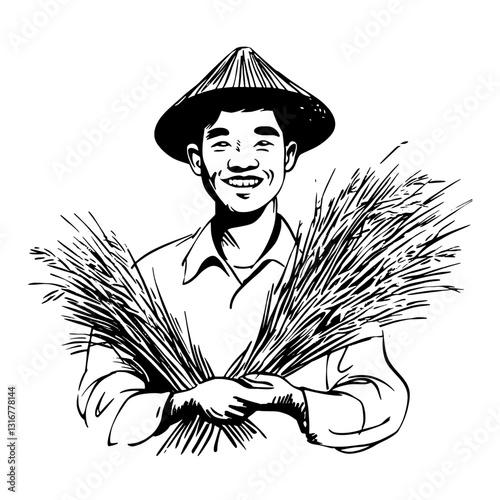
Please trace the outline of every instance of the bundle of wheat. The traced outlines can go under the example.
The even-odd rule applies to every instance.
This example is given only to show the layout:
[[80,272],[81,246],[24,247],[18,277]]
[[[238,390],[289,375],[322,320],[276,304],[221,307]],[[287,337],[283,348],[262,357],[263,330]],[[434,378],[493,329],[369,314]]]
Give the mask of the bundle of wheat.
[[322,356],[357,341],[362,324],[377,322],[382,326],[405,320],[413,319],[412,310],[428,305],[429,294],[447,290],[459,291],[456,287],[443,283],[442,276],[450,272],[459,247],[441,247],[443,239],[464,228],[455,226],[452,216],[469,202],[444,212],[442,197],[450,185],[436,189],[432,188],[441,181],[433,181],[425,175],[416,174],[399,182],[398,173],[394,170],[383,178],[378,178],[372,170],[363,176],[357,171],[346,188],[335,198],[325,200],[324,195],[318,202],[312,222],[303,236],[300,251],[295,253],[290,263],[286,279],[273,295],[262,325],[259,339],[231,369],[231,377],[246,373],[264,371],[284,376],[289,375]]
[[[37,282],[31,284],[48,286],[51,290],[45,294],[43,302],[62,300],[64,309],[69,312],[62,317],[70,322],[87,328],[87,333],[79,333],[67,344],[73,354],[87,351],[92,345],[105,343],[122,355],[123,362],[129,365],[130,370],[144,382],[146,389],[155,392],[172,391],[176,392],[192,388],[214,375],[199,349],[185,343],[178,320],[170,315],[162,299],[145,281],[127,247],[120,243],[113,232],[105,233],[94,218],[88,224],[76,215],[74,222],[64,219],[77,231],[70,245],[61,242],[55,251],[35,247],[30,252],[34,258],[46,264],[51,271],[51,282]],[[217,426],[219,431],[235,446],[242,445],[260,431],[251,421]],[[180,438],[195,427],[197,420],[179,427]],[[172,433],[178,447],[178,433]],[[186,440],[185,446],[191,442]]]
[[[377,321],[381,326],[416,318],[412,311],[427,305],[430,293],[458,289],[442,282],[442,278],[455,264],[458,246],[442,247],[443,240],[464,227],[456,226],[452,216],[467,203],[445,212],[443,197],[451,185],[433,181],[426,175],[418,173],[403,179],[394,170],[380,177],[373,171],[355,173],[348,185],[334,197],[324,194],[317,202],[313,219],[299,237],[299,243],[288,264],[281,282],[268,297],[262,324],[257,338],[233,364],[225,376],[238,378],[246,374],[263,372],[283,376],[291,375],[314,360],[360,340],[361,325]],[[131,368],[147,382],[174,391],[189,388],[212,376],[210,368],[200,352],[184,344],[178,322],[171,316],[162,300],[147,286],[127,249],[119,243],[114,233],[110,239],[101,229],[100,234],[85,225],[91,238],[76,237],[72,247],[62,244],[55,254],[47,250],[33,249],[31,253],[57,271],[45,300],[64,297],[69,321],[93,328],[109,343],[131,355]],[[221,436],[225,436],[235,446],[243,445],[261,431],[249,420],[231,424],[217,425],[198,416],[190,421],[181,421],[168,429],[163,449],[173,446],[200,453],[211,443],[216,450]],[[88,342],[77,341],[77,350],[87,349]]]

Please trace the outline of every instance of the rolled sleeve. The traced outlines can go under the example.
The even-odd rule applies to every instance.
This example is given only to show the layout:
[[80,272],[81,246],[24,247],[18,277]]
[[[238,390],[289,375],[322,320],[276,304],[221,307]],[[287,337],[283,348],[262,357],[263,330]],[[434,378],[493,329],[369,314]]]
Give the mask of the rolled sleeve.
[[90,345],[87,351],[85,370],[80,382],[77,398],[77,405],[80,414],[88,425],[105,415],[114,418],[128,398],[144,389],[144,382],[136,376],[114,349],[104,343]]
[[[409,393],[406,384],[389,362],[385,352],[383,335],[381,331],[370,326],[371,335],[359,342],[329,355],[324,365],[326,372],[324,389],[301,387],[306,405],[305,411],[307,424],[303,430],[309,442],[337,449],[344,452],[354,452],[363,450],[388,438],[399,429],[406,413]],[[375,366],[374,360],[377,360],[378,373],[374,374],[369,373],[369,367]]]
[[347,394],[338,392],[329,393],[325,393],[304,389],[306,405],[307,421],[306,436],[310,443],[335,446],[336,436],[348,434],[359,431],[363,426],[363,415],[364,409],[362,403],[355,398]]

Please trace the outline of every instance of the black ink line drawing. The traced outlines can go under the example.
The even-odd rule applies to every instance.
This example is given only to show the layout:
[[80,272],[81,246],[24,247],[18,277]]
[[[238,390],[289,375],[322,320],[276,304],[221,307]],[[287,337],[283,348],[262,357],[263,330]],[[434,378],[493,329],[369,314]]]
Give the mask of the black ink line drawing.
[[[433,292],[457,289],[441,279],[456,263],[457,247],[446,242],[462,228],[453,218],[466,203],[447,210],[445,196],[452,184],[432,180],[421,171],[407,177],[386,166],[397,147],[382,160],[379,170],[356,171],[349,183],[331,197],[336,175],[317,199],[312,222],[303,224],[296,236],[277,210],[276,196],[300,155],[326,141],[336,125],[327,106],[276,71],[250,48],[237,48],[160,118],[155,133],[156,142],[170,157],[190,165],[216,204],[215,217],[203,228],[189,236],[159,247],[137,260],[112,231],[104,231],[94,217],[65,219],[76,232],[69,244],[60,242],[54,251],[35,247],[30,253],[50,268],[50,280],[35,283],[49,287],[43,302],[62,300],[66,320],[87,327],[90,333],[74,335],[69,346],[73,353],[85,353],[87,362],[78,393],[78,408],[89,427],[106,415],[112,415],[108,444],[124,441],[133,446],[160,435],[163,443],[158,453],[172,447],[200,454],[204,449],[220,450],[224,443],[243,447],[263,432],[251,419],[255,412],[278,411],[293,417],[309,442],[348,452],[361,452],[397,433],[408,409],[409,389],[386,355],[382,328],[394,323],[417,318]],[[244,310],[250,291],[265,299],[258,331],[241,346],[240,352],[221,355],[218,340],[226,317]],[[130,436],[126,422],[138,422],[147,415],[154,415],[155,429],[147,435]],[[323,387],[295,383],[296,377],[314,364],[319,365]],[[385,360],[377,376],[366,373],[367,361],[377,356]]]

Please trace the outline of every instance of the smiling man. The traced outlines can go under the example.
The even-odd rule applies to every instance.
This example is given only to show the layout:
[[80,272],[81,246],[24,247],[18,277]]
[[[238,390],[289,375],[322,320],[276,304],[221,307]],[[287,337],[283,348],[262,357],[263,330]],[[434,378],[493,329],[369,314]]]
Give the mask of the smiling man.
[[[145,278],[164,301],[171,313],[182,322],[186,345],[192,345],[207,361],[214,376],[193,389],[176,393],[158,390],[153,393],[121,363],[120,355],[105,345],[94,345],[89,349],[86,368],[80,387],[79,408],[87,423],[103,420],[103,415],[111,415],[110,442],[137,443],[163,432],[173,423],[197,413],[212,421],[227,421],[245,418],[251,414],[272,411],[292,417],[310,442],[352,452],[365,449],[391,436],[400,428],[408,403],[408,388],[386,357],[382,330],[374,324],[367,325],[356,343],[317,360],[286,379],[271,374],[253,374],[237,380],[226,378],[226,373],[257,335],[258,327],[241,339],[236,350],[227,346],[227,332],[235,332],[243,317],[262,315],[262,306],[271,290],[283,277],[283,271],[296,245],[295,235],[277,209],[277,198],[287,175],[295,166],[300,155],[321,144],[334,130],[333,115],[323,103],[277,72],[249,48],[238,48],[230,54],[195,87],[164,114],[157,125],[155,137],[161,148],[174,159],[188,164],[215,202],[215,215],[207,225],[193,234],[152,250],[137,262]],[[156,422],[151,432],[135,437],[127,430],[147,418]],[[378,374],[367,374],[367,366],[380,367]]]
[[208,124],[203,131],[201,145],[191,144],[187,146],[187,156],[193,172],[202,178],[204,185],[216,203],[216,215],[210,224],[214,243],[218,251],[241,282],[250,274],[256,263],[275,243],[281,231],[281,222],[277,217],[276,197],[283,184],[286,173],[294,167],[297,156],[297,144],[292,141],[286,143],[273,111],[267,110],[252,111],[221,112],[214,124]]

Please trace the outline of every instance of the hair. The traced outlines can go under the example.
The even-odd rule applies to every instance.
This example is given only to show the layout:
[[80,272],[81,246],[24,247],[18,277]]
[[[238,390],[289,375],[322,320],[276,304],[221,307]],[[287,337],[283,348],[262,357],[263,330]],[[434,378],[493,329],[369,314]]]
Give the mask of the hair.
[[248,102],[248,98],[243,105],[240,100],[229,100],[222,103],[216,99],[211,102],[205,102],[203,107],[199,111],[199,117],[193,125],[192,130],[192,142],[201,148],[205,129],[214,125],[223,111],[228,113],[237,112],[272,111],[283,135],[285,146],[293,141],[298,142],[296,132],[294,134],[293,119],[297,114],[290,105],[281,105],[274,100],[263,100],[261,96],[259,98]]

